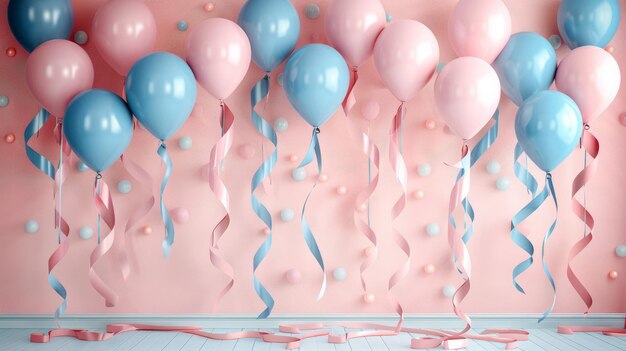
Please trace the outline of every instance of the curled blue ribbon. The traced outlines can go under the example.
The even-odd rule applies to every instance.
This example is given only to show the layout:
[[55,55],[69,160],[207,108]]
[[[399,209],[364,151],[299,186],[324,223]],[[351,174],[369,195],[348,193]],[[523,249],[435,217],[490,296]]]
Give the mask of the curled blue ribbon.
[[542,322],[543,320],[547,318],[554,308],[556,301],[556,288],[554,280],[550,272],[545,259],[545,251],[547,243],[553,232],[557,223],[558,213],[558,204],[553,183],[551,174],[547,172],[546,177],[546,185],[544,188],[549,188],[549,193],[553,200],[555,207],[555,215],[554,220],[545,235],[542,244],[542,263],[543,269],[550,284],[553,290],[553,298],[551,306],[545,311],[543,315],[538,321],[538,323]]
[[[521,156],[524,152],[520,144],[516,143],[515,147],[514,156],[514,172],[516,177],[519,181],[523,183],[527,190],[527,192],[533,196],[535,196],[538,187],[538,183],[534,177],[529,171],[527,165],[523,165],[518,161]],[[527,161],[527,155],[526,157],[526,163]]]
[[[306,220],[305,215],[306,207],[311,194],[319,182],[316,180],[313,186],[307,195],[301,212],[301,226],[304,238],[309,250],[318,263],[323,273],[323,282],[317,297],[318,302],[324,295],[326,287],[326,273],[324,263],[318,246],[314,236]],[[306,154],[298,168],[304,167],[313,161],[313,157],[315,154],[318,168],[318,174],[321,174],[322,170],[322,162],[321,151],[320,149],[318,135],[320,131],[318,127],[315,127],[313,131],[310,145]]]
[[175,231],[171,216],[165,204],[163,194],[164,192],[172,171],[172,163],[166,148],[166,144],[162,141],[158,149],[157,153],[164,163],[166,167],[160,190],[160,209],[161,215],[165,228],[165,238],[162,244],[164,255],[167,259],[174,241]]
[[256,276],[256,271],[261,263],[267,255],[272,245],[272,219],[268,210],[254,194],[255,190],[261,185],[266,177],[271,173],[275,166],[277,161],[277,136],[273,127],[255,111],[255,106],[269,94],[269,76],[265,75],[261,80],[256,83],[251,92],[251,118],[255,127],[263,136],[271,141],[274,146],[274,150],[271,154],[254,173],[251,184],[251,202],[252,208],[255,213],[264,223],[270,231],[268,235],[254,255],[253,264],[253,283],[256,293],[266,306],[265,310],[261,312],[257,318],[262,319],[267,318],[272,312],[274,305],[274,300],[271,295]]

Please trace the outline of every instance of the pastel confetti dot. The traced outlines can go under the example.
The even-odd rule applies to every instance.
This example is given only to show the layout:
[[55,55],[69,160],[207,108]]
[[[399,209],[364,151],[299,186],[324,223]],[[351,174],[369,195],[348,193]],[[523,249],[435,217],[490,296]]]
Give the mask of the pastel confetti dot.
[[93,235],[94,231],[93,230],[90,226],[84,226],[79,229],[79,235],[81,239],[86,240],[90,239]]
[[128,180],[122,179],[124,180],[120,180],[117,184],[117,189],[120,193],[125,194],[130,193],[132,190],[132,183]]
[[180,224],[185,223],[189,221],[190,215],[189,211],[185,208],[180,207],[182,208],[177,208],[170,211],[171,212],[171,216],[174,221],[175,222]]
[[487,163],[485,167],[487,173],[490,174],[494,175],[499,173],[501,169],[499,162],[495,161],[491,161]]
[[191,149],[193,145],[193,141],[191,137],[187,136],[181,136],[178,140],[178,145],[180,149],[185,150]]
[[246,159],[251,159],[255,156],[256,152],[256,150],[252,145],[248,144],[243,144],[239,146],[238,152],[241,158]]
[[79,30],[81,31],[77,31],[74,35],[74,40],[77,44],[82,45],[86,44],[88,40],[88,35],[85,31]]
[[622,124],[622,126],[626,126],[626,113],[624,113],[619,116],[620,123]]
[[12,47],[10,47],[6,49],[6,55],[9,57],[14,57],[16,54],[16,49]]
[[377,252],[377,248],[374,246],[369,246],[364,250],[364,254],[366,257],[370,257],[376,254]]
[[374,303],[376,299],[375,295],[372,293],[367,293],[363,295],[363,299],[365,303],[370,304]]
[[438,223],[429,223],[426,227],[426,232],[429,236],[433,237],[439,235],[440,231],[440,225],[439,227]]
[[289,125],[287,120],[285,118],[279,117],[274,122],[274,126],[277,132],[283,132],[287,130]]
[[306,170],[304,167],[299,167],[301,168],[297,168],[292,171],[292,176],[293,180],[297,181],[301,181],[305,180],[307,175]]
[[294,213],[293,209],[289,208],[284,208],[286,209],[281,210],[280,215],[281,220],[285,222],[289,222],[293,220],[294,218]]
[[278,74],[277,78],[277,82],[279,86],[283,86],[284,82],[284,76],[282,72]]
[[456,289],[454,286],[450,285],[447,285],[443,287],[442,292],[445,297],[453,297],[456,291]]
[[212,2],[211,2],[204,4],[203,8],[205,12],[210,12],[214,10],[215,6]]
[[302,275],[300,271],[293,269],[289,269],[285,274],[285,278],[287,282],[291,284],[295,284],[301,281]]
[[299,161],[299,157],[297,155],[293,154],[288,157],[288,158],[290,162],[295,163]]
[[336,188],[336,193],[339,195],[344,195],[346,194],[348,190],[346,186],[345,185],[341,185]]
[[380,104],[375,100],[369,100],[363,105],[361,109],[361,113],[364,119],[371,121],[375,120],[379,115],[380,111]]
[[497,179],[496,184],[497,189],[501,191],[504,191],[508,189],[510,185],[510,182],[508,178],[504,177],[501,177]]
[[549,37],[548,40],[552,46],[555,50],[559,48],[562,44],[562,40],[560,36],[555,34]]
[[419,176],[424,177],[426,177],[430,175],[431,173],[431,167],[428,163],[425,163],[418,165],[417,173],[418,171]]
[[617,256],[620,257],[626,257],[626,245],[618,245],[615,250]]
[[77,170],[82,173],[88,171],[89,169],[89,168],[84,162],[80,161],[76,163],[76,166]]
[[445,67],[446,63],[442,62],[438,63],[438,64],[436,68],[436,72],[438,73],[442,71],[441,70]]
[[365,212],[366,212],[368,207],[366,203],[362,204],[361,204],[357,207],[357,211],[362,213]]
[[435,121],[431,119],[426,119],[428,120],[424,121],[424,128],[428,130],[434,130],[436,127],[436,123]]
[[8,144],[12,144],[15,140],[15,135],[12,133],[7,133],[4,138],[5,142]]
[[184,21],[182,20],[178,22],[177,27],[179,31],[186,31],[188,28],[188,24]]
[[263,234],[263,235],[267,236],[271,234],[271,230],[268,228],[264,228],[262,232]]
[[425,266],[424,264],[423,271],[427,274],[431,274],[435,272],[435,266],[432,264],[426,264]]
[[328,181],[328,175],[323,173],[321,174],[320,174],[318,178],[319,182],[324,183]]
[[333,278],[337,281],[342,281],[346,279],[348,274],[346,269],[342,267],[338,267],[333,270]]
[[319,17],[320,13],[320,9],[318,5],[313,3],[308,3],[305,9],[305,11],[306,17],[310,19],[315,19]]
[[151,226],[147,225],[142,228],[143,235],[144,234],[148,235],[152,233],[153,230]]
[[29,220],[25,222],[24,227],[25,232],[33,234],[38,232],[39,228],[39,223],[35,220]]
[[610,271],[608,275],[610,279],[614,280],[618,278],[619,275],[618,272],[613,270],[614,271]]
[[605,49],[607,52],[612,54],[614,51],[614,47],[611,45],[607,45],[609,46],[605,47]]
[[0,97],[0,107],[4,107],[8,106],[9,102],[9,100],[8,96],[4,95],[3,95],[1,96]]
[[386,13],[386,22],[389,23],[392,21],[393,17],[391,13]]
[[416,199],[420,200],[424,198],[425,196],[425,192],[423,190],[419,189],[412,193],[413,198]]

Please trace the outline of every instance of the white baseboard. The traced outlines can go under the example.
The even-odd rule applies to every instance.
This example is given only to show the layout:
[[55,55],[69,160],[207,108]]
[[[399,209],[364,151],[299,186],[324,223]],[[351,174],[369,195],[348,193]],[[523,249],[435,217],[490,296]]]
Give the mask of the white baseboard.
[[[281,324],[286,324],[320,322],[358,322],[394,325],[397,321],[397,316],[392,314],[276,314],[265,320],[257,320],[255,315],[247,314],[94,314],[68,314],[59,319],[60,325],[65,328],[100,329],[110,323],[132,323],[166,325],[192,325],[207,328],[274,328]],[[474,328],[517,328],[522,329],[545,328],[555,328],[559,325],[598,325],[616,327],[624,327],[625,313],[609,313],[605,314],[553,314],[541,324],[536,323],[540,314],[471,314]],[[56,327],[53,315],[35,314],[0,314],[0,328],[20,328],[43,329]],[[424,328],[462,328],[464,324],[452,314],[410,314],[405,316],[405,325],[409,327]]]

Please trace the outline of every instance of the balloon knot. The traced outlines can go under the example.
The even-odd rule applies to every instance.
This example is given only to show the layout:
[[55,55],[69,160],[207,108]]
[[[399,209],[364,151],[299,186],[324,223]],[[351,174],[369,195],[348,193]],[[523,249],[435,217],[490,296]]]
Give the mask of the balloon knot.
[[552,179],[552,174],[549,172],[547,172],[546,175],[546,179]]
[[98,180],[102,179],[102,176],[100,172],[97,172],[96,176],[96,180]]
[[584,125],[583,125],[585,130],[589,130],[590,129],[590,125],[588,123],[584,123]]
[[315,127],[314,129],[314,133],[317,134],[321,133],[320,132],[320,128],[319,127]]

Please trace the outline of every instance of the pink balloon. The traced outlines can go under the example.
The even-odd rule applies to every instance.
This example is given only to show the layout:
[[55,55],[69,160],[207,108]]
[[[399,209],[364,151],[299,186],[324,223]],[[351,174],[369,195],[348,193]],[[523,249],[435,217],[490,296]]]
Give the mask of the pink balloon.
[[325,24],[325,28],[327,36],[330,42],[348,62],[352,67],[358,67],[367,59],[372,55],[376,39],[384,28],[386,23],[386,14],[382,4],[377,0],[334,0],[326,11]]
[[30,55],[26,64],[26,80],[31,92],[43,107],[57,117],[62,118],[69,103],[78,93],[92,88],[94,77],[94,68],[88,55],[79,45],[70,41],[57,39],[48,41],[37,47]]
[[234,22],[221,18],[212,18],[201,22],[188,38],[186,53],[187,61],[201,86],[217,99],[223,100],[229,97],[240,84],[248,70],[251,58],[251,49],[249,41],[244,31]]
[[374,50],[374,59],[377,70],[382,80],[395,97],[404,102],[408,101],[415,97],[418,93],[428,82],[432,77],[436,69],[439,59],[439,49],[437,41],[430,29],[420,22],[409,20],[399,20],[386,27],[377,39]]
[[611,54],[600,48],[593,46],[585,46],[574,49],[560,62],[557,70],[556,81],[557,89],[571,97],[581,110],[583,122],[587,124],[604,112],[616,97],[621,83],[621,76],[618,64]]
[[491,64],[502,50],[508,41],[511,34],[511,17],[507,7],[501,0],[460,0],[455,7],[448,22],[448,28],[449,38],[453,48],[458,56],[472,56],[480,58]]
[[436,79],[434,91],[436,105],[442,117],[452,131],[464,140],[472,139],[488,122],[497,108],[500,97],[500,84],[497,74],[487,62],[475,57],[462,57],[449,62],[442,70]]
[[98,9],[93,20],[92,29],[92,37],[99,52],[108,64],[121,75],[125,76],[136,61],[153,51],[156,43],[156,21],[151,11],[142,0],[110,0]]

